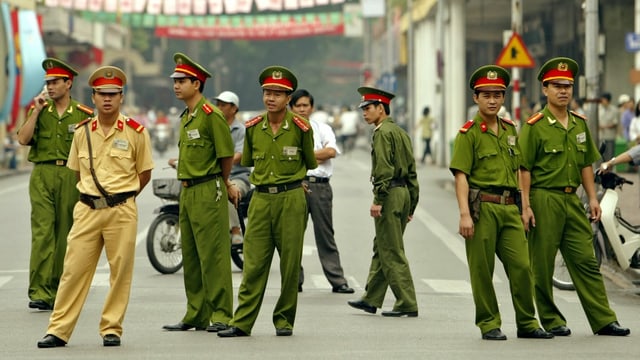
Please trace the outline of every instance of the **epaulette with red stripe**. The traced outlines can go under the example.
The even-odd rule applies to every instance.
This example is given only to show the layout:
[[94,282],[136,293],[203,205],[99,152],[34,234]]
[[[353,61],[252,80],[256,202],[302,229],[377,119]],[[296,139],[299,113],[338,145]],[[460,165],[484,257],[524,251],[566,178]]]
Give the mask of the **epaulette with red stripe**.
[[212,107],[209,104],[205,103],[202,106],[203,111],[208,115],[212,113],[214,111]]
[[261,122],[263,118],[263,115],[259,115],[245,122],[245,127],[248,128],[253,126]]
[[87,106],[83,104],[77,104],[76,108],[81,111],[89,115],[93,115],[94,111],[92,108]]
[[510,125],[515,127],[516,125],[512,120],[504,118],[501,118],[502,121]]
[[92,118],[88,118],[86,119],[81,121],[76,124],[75,128],[77,129],[84,125],[85,124],[92,120]]
[[475,124],[474,120],[468,120],[459,130],[459,132],[464,133],[465,133]]
[[529,117],[528,121],[527,119],[527,124],[532,125],[544,117],[544,114],[540,112],[539,112]]
[[134,120],[130,118],[129,117],[126,121],[127,125],[132,128],[137,132],[140,133],[144,130],[144,126],[140,124]]
[[575,116],[582,119],[582,120],[587,121],[587,117],[584,115],[579,113],[572,110],[571,109],[570,113]]
[[310,125],[304,120],[303,120],[297,116],[295,116],[293,117],[293,121],[303,132],[307,132],[310,128]]

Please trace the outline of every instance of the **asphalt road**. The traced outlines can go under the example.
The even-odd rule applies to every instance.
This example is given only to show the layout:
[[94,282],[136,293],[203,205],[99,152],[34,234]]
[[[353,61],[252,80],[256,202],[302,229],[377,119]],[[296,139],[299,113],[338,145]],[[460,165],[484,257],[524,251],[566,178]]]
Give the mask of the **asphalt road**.
[[[45,333],[50,312],[33,311],[27,308],[27,289],[30,231],[29,223],[28,174],[0,178],[0,225],[2,250],[0,256],[0,359],[180,359],[185,358],[304,359],[477,359],[554,358],[572,359],[599,358],[633,359],[640,353],[640,343],[636,338],[640,328],[640,296],[607,280],[610,301],[622,324],[632,329],[632,336],[625,338],[600,337],[592,335],[575,293],[557,290],[556,298],[573,332],[572,337],[549,340],[517,340],[514,316],[505,275],[498,261],[495,278],[495,285],[501,306],[503,329],[510,340],[502,342],[483,341],[474,323],[474,313],[462,238],[457,235],[458,212],[452,187],[452,177],[447,169],[430,166],[418,168],[422,194],[419,207],[405,234],[405,246],[417,292],[420,316],[416,318],[385,318],[352,309],[345,302],[362,294],[372,253],[373,223],[368,214],[371,198],[369,179],[369,156],[366,150],[360,149],[338,158],[332,183],[334,191],[334,217],[336,236],[347,280],[357,290],[355,295],[333,294],[323,274],[318,260],[311,228],[307,230],[303,260],[306,277],[304,291],[300,295],[293,337],[276,337],[270,315],[280,291],[276,257],[261,312],[250,338],[222,339],[210,333],[193,331],[174,333],[161,331],[161,325],[179,321],[186,307],[181,272],[171,275],[160,275],[149,265],[144,244],[147,228],[154,216],[153,209],[161,204],[148,187],[139,198],[139,230],[135,272],[131,298],[125,321],[121,348],[104,348],[98,333],[100,313],[108,285],[108,269],[104,257],[100,262],[90,293],[72,338],[66,348],[38,349],[35,344]],[[165,168],[166,158],[156,160],[153,178],[175,176]],[[233,279],[235,292],[241,280],[241,272],[234,266]],[[389,291],[383,309],[391,309],[394,297]]]

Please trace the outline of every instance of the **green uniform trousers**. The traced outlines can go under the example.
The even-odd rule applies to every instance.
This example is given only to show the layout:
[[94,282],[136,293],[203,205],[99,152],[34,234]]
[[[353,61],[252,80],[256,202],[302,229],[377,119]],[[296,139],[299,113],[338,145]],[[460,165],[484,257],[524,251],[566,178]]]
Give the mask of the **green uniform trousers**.
[[476,315],[476,324],[483,334],[493,329],[501,327],[502,323],[493,282],[495,260],[496,254],[502,263],[509,280],[511,295],[516,317],[516,324],[519,331],[530,332],[540,327],[535,317],[535,310],[533,294],[533,280],[529,262],[527,243],[519,211],[517,205],[502,205],[483,201],[480,205],[480,218],[474,225],[474,237],[465,241],[466,251]]
[[[228,201],[226,187],[220,176],[212,180],[190,187],[182,189],[180,200],[179,218],[182,244],[184,285],[187,299],[187,310],[182,321],[187,324],[199,327],[205,327],[214,322],[228,324],[233,310],[233,293],[231,273],[231,244],[229,232],[228,207]],[[220,199],[216,199],[220,190]]]
[[410,200],[408,191],[406,187],[396,187],[390,189],[382,205],[382,216],[374,219],[376,235],[373,242],[373,250],[374,254],[371,262],[365,291],[362,300],[378,308],[382,307],[387,288],[390,287],[396,299],[393,310],[411,312],[418,310],[415,289],[408,262],[404,250],[403,235],[408,221]]
[[58,166],[51,164],[35,164],[30,178],[29,191],[31,206],[31,229],[32,233],[28,295],[31,300],[42,300],[53,306],[55,300],[58,286],[63,269],[64,258],[67,246],[67,237],[73,223],[73,208],[79,198],[79,193],[75,185],[77,181],[75,172],[64,166]]
[[553,295],[552,278],[554,270],[554,262],[558,249],[562,254],[579,298],[592,330],[594,333],[615,320],[617,316],[609,306],[603,279],[596,261],[592,244],[592,229],[585,214],[583,206],[577,195],[542,189],[531,189],[530,202],[535,215],[536,225],[529,233],[529,249],[535,284],[535,298],[540,320],[544,328],[548,330],[566,324],[566,320],[554,302]]
[[276,194],[254,192],[248,210],[249,225],[244,240],[244,261],[243,276],[238,295],[238,305],[231,324],[250,335],[259,312],[265,293],[274,251],[277,249],[280,258],[281,292],[273,312],[273,323],[276,329],[293,329],[297,308],[298,290],[298,281],[300,269],[304,234],[307,216],[307,206],[304,190],[300,188]]

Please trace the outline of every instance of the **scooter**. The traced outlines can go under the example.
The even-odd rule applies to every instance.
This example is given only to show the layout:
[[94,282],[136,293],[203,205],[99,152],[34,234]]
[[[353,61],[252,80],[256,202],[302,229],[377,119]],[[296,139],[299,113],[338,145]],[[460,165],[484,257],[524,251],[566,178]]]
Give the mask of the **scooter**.
[[[182,186],[179,180],[172,178],[165,179],[152,179],[153,194],[162,199],[163,205],[153,211],[158,214],[149,227],[146,244],[148,257],[152,266],[159,272],[163,274],[169,274],[177,272],[182,266],[182,257],[179,220],[179,199]],[[251,196],[251,191],[239,202],[238,211],[242,232],[244,233],[246,228],[245,221],[248,211],[248,207]],[[243,243],[236,244],[231,244],[231,259],[238,268],[243,269]]]
[[156,151],[163,155],[167,150],[172,137],[171,134],[171,129],[169,125],[165,123],[161,123],[154,126],[152,142]]
[[[594,231],[593,242],[594,250],[599,266],[605,259],[616,263],[621,270],[625,271],[630,268],[640,269],[640,225],[633,225],[624,219],[618,205],[619,194],[616,192],[616,188],[621,188],[625,184],[632,184],[634,183],[612,172],[596,173],[595,180],[596,186],[600,185],[599,200],[602,213],[600,221],[592,223]],[[556,257],[556,267],[554,272],[553,281],[554,286],[563,290],[571,290],[575,288],[559,251]],[[589,215],[588,200],[585,196],[582,201],[585,206],[585,210]]]

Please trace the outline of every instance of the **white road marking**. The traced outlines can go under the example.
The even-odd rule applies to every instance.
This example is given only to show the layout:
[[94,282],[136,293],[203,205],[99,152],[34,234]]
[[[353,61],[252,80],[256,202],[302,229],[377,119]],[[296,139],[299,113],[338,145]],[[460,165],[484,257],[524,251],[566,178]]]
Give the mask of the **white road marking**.
[[13,279],[13,276],[0,276],[0,288],[6,284]]
[[10,193],[15,192],[18,190],[21,190],[27,188],[28,184],[29,183],[23,183],[25,184],[21,184],[5,188],[0,190],[0,196]]
[[454,280],[432,279],[422,279],[423,284],[424,283],[438,293],[464,294],[471,294],[471,286],[468,280]]

